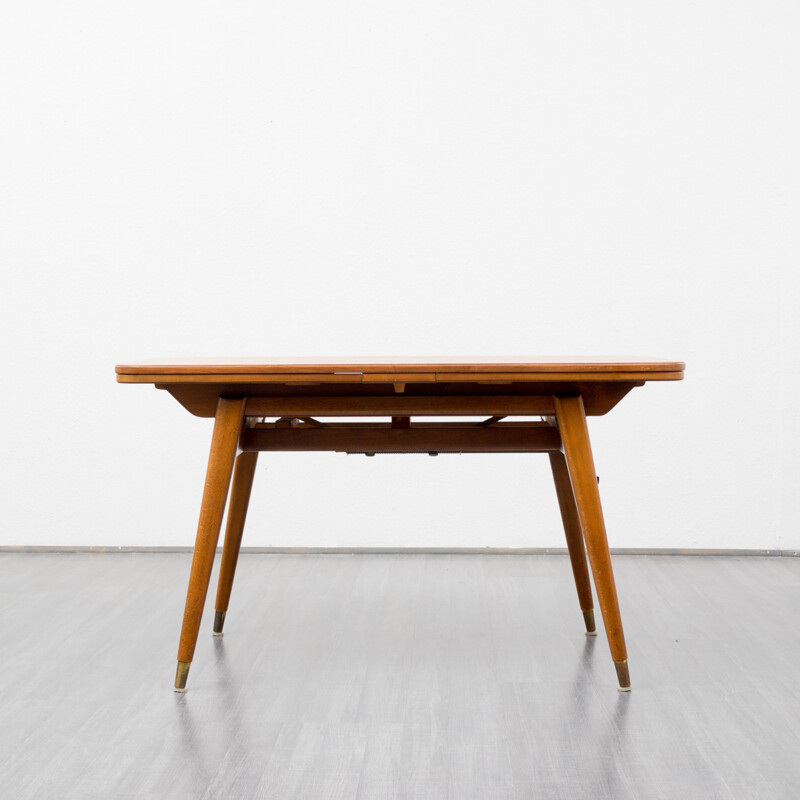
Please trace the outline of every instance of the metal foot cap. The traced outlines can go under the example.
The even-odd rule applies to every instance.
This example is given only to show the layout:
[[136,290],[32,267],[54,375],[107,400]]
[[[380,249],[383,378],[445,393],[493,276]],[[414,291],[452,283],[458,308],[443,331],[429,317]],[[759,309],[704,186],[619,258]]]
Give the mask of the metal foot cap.
[[227,611],[222,611],[216,610],[215,613],[213,628],[213,634],[219,636],[223,635],[223,630],[226,612]]
[[176,692],[185,692],[188,675],[191,662],[187,662],[177,661],[177,667],[174,688]]
[[627,660],[620,661],[614,661],[619,684],[619,691],[625,692],[630,691],[631,685]]
[[596,635],[596,627],[594,613],[593,609],[584,609],[582,612],[584,617],[586,630],[586,635]]

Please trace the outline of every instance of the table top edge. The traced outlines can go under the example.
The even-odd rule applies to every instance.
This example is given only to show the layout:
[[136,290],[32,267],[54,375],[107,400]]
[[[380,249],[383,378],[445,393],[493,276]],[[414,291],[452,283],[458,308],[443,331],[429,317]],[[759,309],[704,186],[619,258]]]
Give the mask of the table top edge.
[[384,359],[158,359],[117,364],[115,370],[117,376],[186,376],[188,381],[194,376],[218,375],[223,378],[239,375],[279,375],[286,374],[355,375],[457,373],[473,374],[506,373],[518,373],[522,374],[581,373],[649,373],[656,379],[657,373],[684,373],[685,362],[659,359],[593,358],[525,358],[491,359],[485,358],[472,360],[464,359],[455,360],[411,359],[392,361]]

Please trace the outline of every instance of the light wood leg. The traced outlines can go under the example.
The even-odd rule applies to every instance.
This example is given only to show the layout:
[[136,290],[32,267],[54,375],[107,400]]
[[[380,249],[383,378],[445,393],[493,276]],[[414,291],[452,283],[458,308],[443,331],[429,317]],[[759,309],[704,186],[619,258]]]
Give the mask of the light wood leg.
[[612,656],[616,667],[620,690],[627,691],[630,687],[626,649],[608,544],[582,398],[578,396],[566,397],[554,397],[556,415],[589,559],[602,616]]
[[589,571],[580,520],[564,454],[560,452],[550,452],[549,457],[571,563],[580,606],[583,613],[587,635],[596,635],[596,629]]
[[258,456],[258,451],[248,451],[238,455],[235,463],[231,491],[215,606],[214,635],[222,636],[225,617],[228,607],[243,534]]
[[184,691],[191,661],[193,657],[209,583],[235,457],[243,420],[245,399],[231,399],[219,398],[217,408],[190,576],[178,654],[178,665],[175,683],[175,691]]

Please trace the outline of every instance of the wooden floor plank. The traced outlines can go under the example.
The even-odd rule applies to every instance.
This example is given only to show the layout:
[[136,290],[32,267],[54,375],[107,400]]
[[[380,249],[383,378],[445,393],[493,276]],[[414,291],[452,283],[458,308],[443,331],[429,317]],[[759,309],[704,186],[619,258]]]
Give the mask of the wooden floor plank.
[[0,671],[0,784],[3,796],[18,798],[379,798],[623,798],[795,798],[800,781],[800,699],[795,672],[800,659],[800,559],[743,557],[615,556],[615,572],[629,645],[633,692],[619,695],[603,636],[585,638],[566,555],[241,555],[224,638],[211,637],[211,604],[206,608],[188,694],[176,696],[171,689],[174,648],[190,561],[189,554],[1,553],[0,604],[4,617],[3,667]]

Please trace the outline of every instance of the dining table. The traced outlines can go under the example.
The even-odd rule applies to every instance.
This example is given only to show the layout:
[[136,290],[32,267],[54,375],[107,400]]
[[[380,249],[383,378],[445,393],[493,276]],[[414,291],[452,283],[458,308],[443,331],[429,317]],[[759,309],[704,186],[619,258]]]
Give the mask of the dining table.
[[532,357],[166,358],[117,364],[115,377],[119,383],[150,384],[168,393],[191,414],[214,420],[179,643],[174,690],[184,692],[194,654],[225,511],[227,515],[216,596],[213,635],[223,635],[259,452],[285,451],[358,453],[368,456],[395,453],[542,453],[548,456],[586,635],[596,635],[592,580],[620,691],[629,691],[631,683],[619,604],[586,417],[608,414],[630,391],[649,382],[682,380],[684,362],[649,358]]

